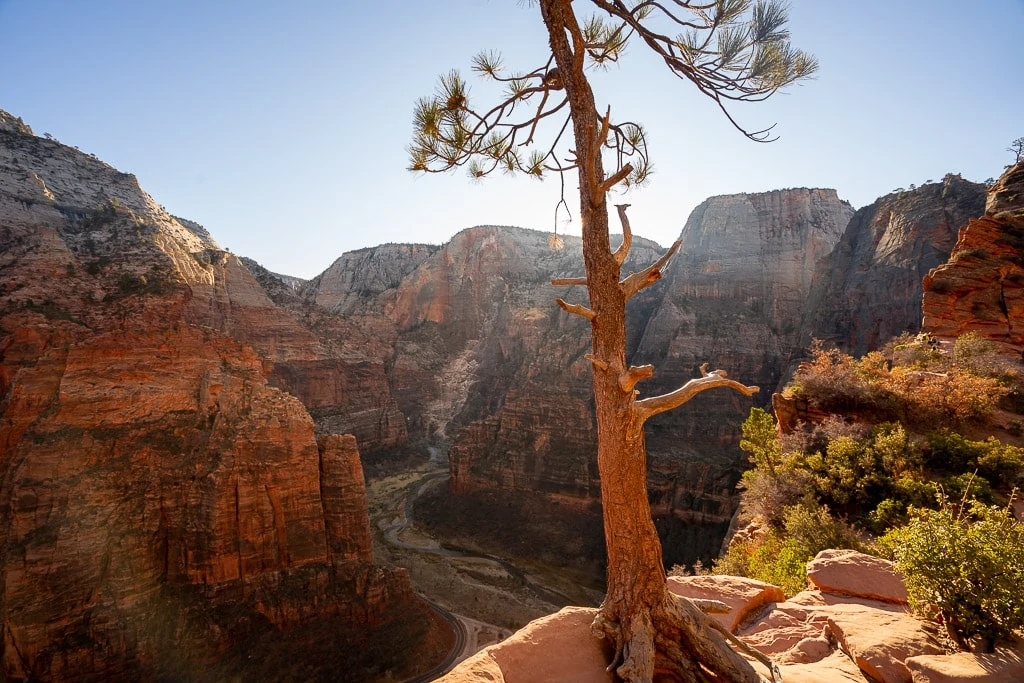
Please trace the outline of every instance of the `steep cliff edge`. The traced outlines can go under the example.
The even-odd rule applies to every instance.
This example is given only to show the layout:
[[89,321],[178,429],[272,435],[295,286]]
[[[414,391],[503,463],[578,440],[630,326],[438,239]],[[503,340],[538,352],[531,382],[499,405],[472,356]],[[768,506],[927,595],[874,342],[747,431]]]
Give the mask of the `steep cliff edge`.
[[1006,171],[989,191],[984,216],[972,220],[961,229],[949,261],[928,273],[923,282],[923,329],[937,336],[950,337],[973,331],[993,341],[1020,346],[1024,345],[1024,163],[1019,163]]
[[[238,672],[267,679],[303,672],[309,678],[346,658],[323,660],[315,650],[328,640],[336,651],[356,653],[347,663],[360,667],[359,653],[379,649],[384,658],[373,666],[401,667],[406,654],[381,645],[382,630],[422,644],[431,620],[403,574],[372,565],[365,493],[354,439],[329,436],[316,443],[313,421],[298,400],[267,383],[272,364],[307,359],[306,337],[247,288],[248,271],[199,231],[171,217],[140,189],[136,180],[89,156],[6,123],[0,128],[0,598],[4,679],[231,676]],[[286,668],[258,670],[232,654],[250,648],[259,643],[256,661],[271,658]],[[253,332],[244,324],[267,324],[264,333]]]
[[946,261],[956,241],[959,229],[983,211],[985,199],[984,185],[963,180],[960,176],[949,174],[939,183],[929,183],[918,188],[886,195],[855,213],[834,250],[818,264],[803,326],[805,346],[814,338],[832,341],[848,353],[859,356],[877,348],[899,333],[920,331],[921,281],[928,272]]
[[721,523],[728,521],[737,503],[734,486],[746,462],[737,447],[740,425],[754,402],[764,404],[783,377],[791,358],[800,348],[800,320],[810,289],[815,261],[831,251],[854,211],[829,189],[795,189],[756,194],[741,194],[709,198],[692,212],[681,233],[682,247],[667,272],[664,296],[642,334],[634,362],[655,365],[655,378],[638,386],[644,396],[672,390],[697,374],[704,361],[746,384],[761,386],[762,393],[751,400],[728,391],[706,392],[681,408],[651,420],[647,432],[652,506],[656,514],[668,514]]

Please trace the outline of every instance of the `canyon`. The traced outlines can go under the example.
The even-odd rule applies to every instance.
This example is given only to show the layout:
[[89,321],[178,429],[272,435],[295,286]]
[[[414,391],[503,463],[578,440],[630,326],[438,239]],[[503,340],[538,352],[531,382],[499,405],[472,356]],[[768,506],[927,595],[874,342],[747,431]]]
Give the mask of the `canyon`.
[[[355,671],[405,670],[443,656],[445,632],[432,611],[415,595],[405,571],[373,564],[362,470],[355,438],[318,433],[301,401],[273,384],[277,382],[329,414],[375,371],[360,360],[335,356],[320,347],[312,335],[268,299],[247,269],[196,225],[173,218],[140,189],[135,178],[67,146],[36,136],[6,115],[0,119],[0,498],[0,569],[2,573],[3,677],[7,680],[181,677],[214,680],[237,675],[329,677],[340,667]],[[388,443],[386,396],[367,430],[356,409],[350,425],[371,443]],[[316,383],[287,382],[304,370]],[[409,643],[409,653],[389,647],[397,638]]]
[[[555,297],[585,304],[585,287],[554,287],[550,280],[582,274],[582,243],[569,235],[556,250],[547,233],[508,226],[479,226],[460,231],[445,245],[389,244],[348,252],[312,281],[282,276],[224,250],[202,226],[167,213],[130,176],[70,147],[35,135],[20,121],[0,111],[0,557],[3,677],[12,680],[60,677],[326,678],[342,668],[369,677],[411,677],[443,658],[450,635],[436,612],[417,596],[406,570],[374,562],[364,471],[398,473],[433,448],[447,464],[448,483],[434,487],[415,513],[430,529],[473,534],[487,553],[508,552],[599,572],[603,556],[587,323],[555,307]],[[833,190],[803,188],[713,197],[700,204],[681,229],[679,251],[661,281],[630,301],[627,335],[631,363],[655,365],[655,377],[641,386],[644,396],[669,391],[697,374],[705,362],[763,390],[755,397],[707,394],[650,422],[648,488],[668,564],[714,558],[739,503],[735,484],[748,463],[738,446],[740,423],[753,405],[766,407],[817,336],[857,353],[899,333],[920,331],[922,291],[928,329],[959,334],[979,307],[1004,312],[983,325],[993,338],[1018,343],[1021,298],[1020,217],[1006,198],[1020,191],[1012,174],[985,203],[985,187],[954,176],[884,197],[857,212]],[[661,245],[636,237],[625,270],[639,270],[666,253]],[[504,519],[519,526],[491,534],[470,524]],[[575,519],[572,529],[548,530],[559,516]]]

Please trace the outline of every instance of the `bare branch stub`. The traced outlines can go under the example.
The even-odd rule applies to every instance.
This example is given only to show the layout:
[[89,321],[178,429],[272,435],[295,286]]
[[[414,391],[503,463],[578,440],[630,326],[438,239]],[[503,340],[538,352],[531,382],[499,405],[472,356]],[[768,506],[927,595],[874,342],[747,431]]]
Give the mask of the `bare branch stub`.
[[637,383],[653,376],[654,370],[653,364],[652,365],[632,366],[624,373],[619,377],[619,385],[622,390],[627,393],[632,391]]
[[595,357],[593,354],[588,353],[584,355],[584,358],[588,360],[596,367],[603,371],[607,371],[609,367],[610,367],[608,363]]
[[594,311],[584,306],[577,304],[570,304],[559,298],[555,301],[562,309],[569,313],[579,315],[591,321],[592,321],[598,316]]
[[681,240],[677,240],[662,257],[654,263],[638,273],[632,273],[622,280],[620,284],[627,300],[643,289],[653,284],[662,277],[662,270],[668,262],[681,246]]
[[626,212],[630,205],[628,204],[620,204],[616,206],[622,227],[623,235],[623,241],[615,252],[614,257],[616,262],[620,267],[625,262],[631,248],[632,236],[630,225]]

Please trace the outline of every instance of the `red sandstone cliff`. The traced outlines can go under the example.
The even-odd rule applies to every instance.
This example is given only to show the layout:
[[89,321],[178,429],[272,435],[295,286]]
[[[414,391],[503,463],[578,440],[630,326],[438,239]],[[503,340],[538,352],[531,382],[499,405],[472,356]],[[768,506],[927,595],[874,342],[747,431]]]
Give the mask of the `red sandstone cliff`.
[[924,278],[923,315],[923,329],[937,336],[950,338],[972,330],[991,340],[1018,346],[1024,345],[1024,162],[1008,169],[989,190],[984,216],[972,220],[960,230],[957,242],[948,262],[929,272]]
[[[17,679],[196,677],[320,675],[342,660],[321,658],[326,643],[336,652],[373,652],[382,628],[418,647],[430,621],[404,574],[373,566],[362,474],[354,438],[336,436],[314,437],[314,422],[298,400],[268,384],[267,371],[326,359],[308,333],[251,287],[252,276],[206,236],[163,212],[130,176],[65,146],[11,126],[0,126],[0,603],[3,678]],[[384,647],[379,666],[400,668],[407,652]]]
[[921,319],[922,277],[949,258],[960,228],[984,211],[985,187],[948,173],[941,183],[930,183],[914,189],[892,193],[857,211],[852,218],[834,250],[818,263],[803,325],[805,345],[813,338],[832,341],[846,352],[859,356],[882,346],[890,339],[904,332],[919,332]]

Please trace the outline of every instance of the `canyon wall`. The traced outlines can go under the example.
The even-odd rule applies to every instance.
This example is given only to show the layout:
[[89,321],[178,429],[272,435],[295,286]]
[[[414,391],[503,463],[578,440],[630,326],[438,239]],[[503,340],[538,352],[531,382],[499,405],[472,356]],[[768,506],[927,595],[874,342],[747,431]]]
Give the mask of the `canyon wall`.
[[923,329],[937,336],[952,337],[973,331],[990,340],[1019,347],[1024,344],[1024,163],[1019,163],[1007,170],[989,191],[984,215],[973,219],[959,231],[958,239],[948,262],[930,271],[924,279],[923,314]]
[[[250,273],[198,228],[171,217],[140,189],[134,177],[0,117],[0,568],[3,677],[8,680],[133,678],[255,675],[261,678],[324,670],[317,648],[386,652],[379,665],[402,667],[404,655],[416,656],[432,619],[402,573],[373,565],[362,473],[354,438],[329,435],[316,439],[314,422],[299,400],[271,385],[321,362],[329,366],[305,395],[339,403],[347,371],[300,325],[269,301]],[[286,669],[261,671],[234,654],[248,650],[263,663],[272,652]],[[414,652],[397,652],[379,642],[405,636]]]
[[[587,303],[585,287],[552,287],[550,279],[582,275],[581,240],[566,236],[563,250],[551,249],[547,233],[487,225],[463,231],[441,248],[391,245],[347,254],[302,292],[308,305],[374,331],[386,359],[391,391],[407,421],[410,438],[448,445],[452,490],[457,496],[482,491],[516,492],[586,507],[600,499],[589,361],[590,337],[586,321],[558,310],[553,299]],[[745,382],[765,385],[764,403],[799,347],[801,311],[809,292],[814,264],[838,239],[853,210],[830,190],[800,190],[713,198],[696,210],[682,232],[682,247],[663,280],[631,300],[627,317],[629,353],[634,363],[654,362],[656,378],[639,386],[644,396],[672,389],[693,376],[705,360]],[[726,525],[736,504],[734,486],[745,461],[735,445],[751,400],[724,392],[719,396],[703,396],[679,412],[654,419],[648,432],[650,493],[655,513],[667,530],[673,520]],[[623,272],[642,269],[665,252],[658,246],[637,238]],[[693,532],[676,530],[682,545],[692,542]]]
[[818,263],[803,325],[805,346],[814,338],[836,344],[846,352],[858,356],[882,346],[890,339],[904,332],[918,333],[921,323],[922,278],[932,269],[946,262],[956,242],[959,229],[984,211],[985,187],[949,173],[941,182],[925,184],[918,188],[898,191],[880,198],[855,213],[834,250]]
[[709,198],[692,212],[682,231],[680,251],[669,266],[663,298],[643,331],[634,362],[654,364],[655,378],[638,386],[643,396],[670,391],[698,374],[704,361],[746,384],[760,386],[761,393],[751,398],[726,390],[708,391],[676,410],[648,422],[649,484],[654,511],[708,521],[727,522],[737,505],[735,484],[747,461],[737,447],[741,425],[752,405],[765,405],[794,355],[800,352],[800,317],[810,290],[815,261],[833,249],[853,211],[832,189],[794,189],[755,194],[741,194]]

